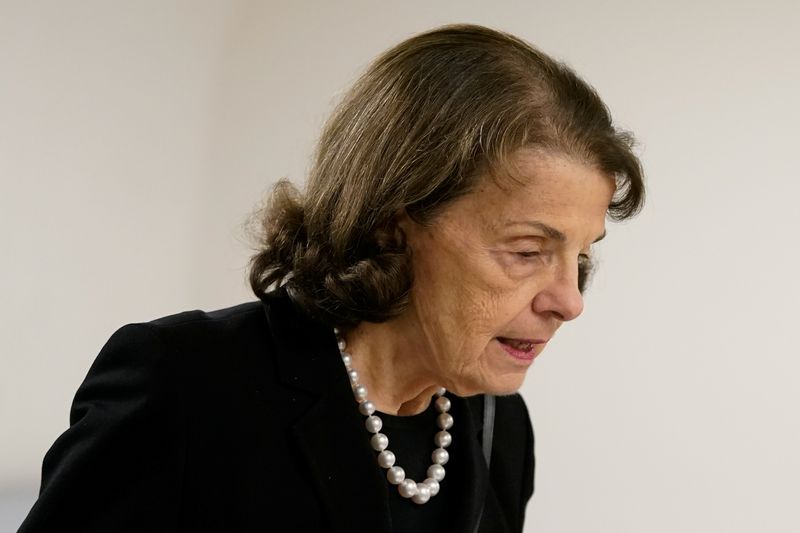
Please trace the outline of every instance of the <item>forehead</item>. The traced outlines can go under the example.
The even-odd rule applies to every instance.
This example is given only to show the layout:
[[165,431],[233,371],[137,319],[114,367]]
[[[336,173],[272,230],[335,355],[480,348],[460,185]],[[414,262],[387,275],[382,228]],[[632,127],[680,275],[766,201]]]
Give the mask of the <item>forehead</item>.
[[475,216],[481,216],[494,225],[505,224],[508,220],[535,215],[549,215],[557,218],[563,216],[604,217],[615,190],[615,180],[594,166],[568,156],[535,150],[526,150],[518,153],[503,168],[481,176],[468,201]]
[[509,192],[525,189],[538,189],[543,192],[552,187],[560,190],[566,187],[574,187],[579,188],[583,181],[599,178],[610,178],[604,174],[592,163],[571,155],[563,153],[531,148],[517,151],[512,156],[481,176],[483,180],[492,182],[500,188]]

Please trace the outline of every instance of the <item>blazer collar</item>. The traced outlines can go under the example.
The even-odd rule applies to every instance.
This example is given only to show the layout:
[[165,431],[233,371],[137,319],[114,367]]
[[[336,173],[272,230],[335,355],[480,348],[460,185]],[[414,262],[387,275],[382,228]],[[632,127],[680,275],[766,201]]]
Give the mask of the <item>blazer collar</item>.
[[[312,396],[311,407],[299,416],[292,429],[313,476],[320,499],[335,532],[368,531],[378,533],[391,533],[388,490],[395,490],[386,480],[381,469],[375,466],[375,453],[371,448],[364,428],[362,415],[358,412],[344,365],[341,360],[332,328],[312,319],[295,304],[285,289],[281,288],[269,294],[264,304],[270,328],[279,378],[283,384],[304,391]],[[488,490],[489,476],[478,437],[483,426],[479,398],[461,398],[451,395],[452,411],[457,424],[464,424],[463,434],[469,437],[460,443],[465,477],[470,482],[446,488],[460,492],[456,500],[464,502],[455,518],[456,531],[473,532]]]
[[286,289],[282,287],[268,294],[263,303],[272,338],[279,379],[286,385],[319,395],[324,393],[334,384],[335,380],[346,376],[344,366],[338,354],[335,335],[332,329],[308,316],[292,299]]
[[391,529],[386,482],[375,463],[374,453],[366,436],[362,418],[355,403],[345,367],[340,358],[335,336],[331,328],[313,319],[294,303],[284,287],[270,293],[264,301],[279,381],[289,387],[307,393],[309,402],[299,402],[300,410],[291,429],[308,466],[321,503],[329,521],[333,532],[369,531],[379,533],[391,533]]

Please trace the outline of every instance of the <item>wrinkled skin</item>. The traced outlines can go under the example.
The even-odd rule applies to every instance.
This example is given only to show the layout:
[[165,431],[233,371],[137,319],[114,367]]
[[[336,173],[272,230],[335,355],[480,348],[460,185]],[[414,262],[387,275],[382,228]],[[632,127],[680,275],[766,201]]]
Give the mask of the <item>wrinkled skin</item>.
[[[370,397],[383,412],[410,414],[425,409],[436,386],[443,386],[462,397],[480,393],[509,394],[519,389],[533,360],[563,323],[581,314],[584,302],[578,286],[579,265],[588,259],[591,245],[604,235],[606,212],[614,192],[614,180],[588,164],[559,155],[530,151],[518,153],[516,180],[483,177],[474,190],[450,203],[430,224],[420,225],[404,215],[399,222],[412,254],[414,278],[409,308],[398,318],[382,324],[361,324],[347,338],[357,368],[370,391]],[[520,358],[513,356],[504,340],[535,341]]]

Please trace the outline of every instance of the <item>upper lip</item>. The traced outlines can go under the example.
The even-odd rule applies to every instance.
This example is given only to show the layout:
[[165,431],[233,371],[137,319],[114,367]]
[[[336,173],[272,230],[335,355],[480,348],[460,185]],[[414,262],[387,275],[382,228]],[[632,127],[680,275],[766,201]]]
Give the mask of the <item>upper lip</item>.
[[521,338],[509,337],[499,336],[498,339],[501,340],[513,341],[519,343],[542,344],[546,343],[550,339],[537,339]]

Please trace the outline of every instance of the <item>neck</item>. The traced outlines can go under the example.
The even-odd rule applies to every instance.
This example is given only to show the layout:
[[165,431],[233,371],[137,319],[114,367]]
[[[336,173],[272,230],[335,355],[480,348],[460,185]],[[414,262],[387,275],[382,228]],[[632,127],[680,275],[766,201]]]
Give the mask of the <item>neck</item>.
[[347,351],[352,357],[352,365],[369,391],[369,398],[380,412],[404,416],[421,413],[428,407],[433,396],[440,385],[425,364],[425,348],[419,343],[414,343],[414,335],[407,333],[400,319],[383,323],[362,323],[346,335]]

